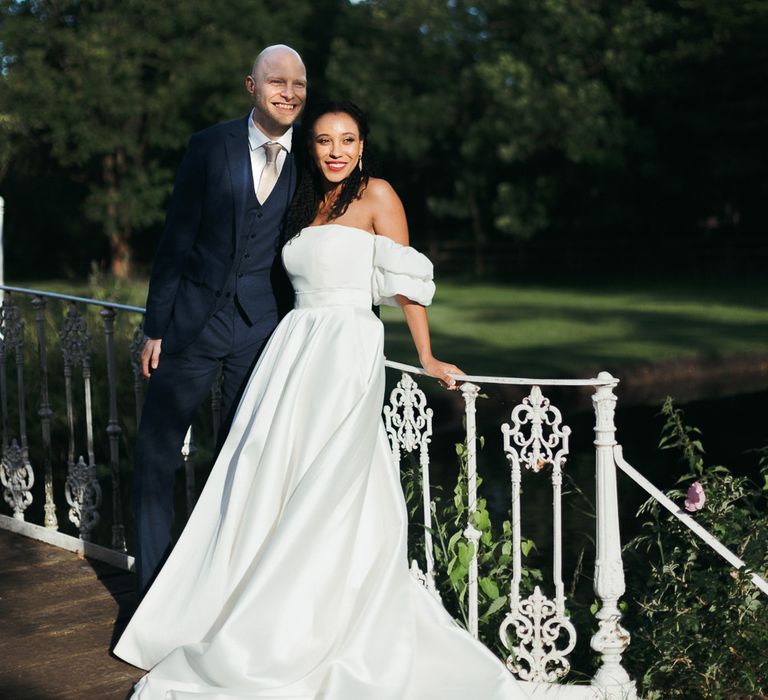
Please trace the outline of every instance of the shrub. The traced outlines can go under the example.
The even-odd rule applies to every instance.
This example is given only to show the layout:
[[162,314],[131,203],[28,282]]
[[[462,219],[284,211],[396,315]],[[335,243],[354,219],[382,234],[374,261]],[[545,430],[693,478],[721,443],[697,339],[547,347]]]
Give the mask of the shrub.
[[[438,487],[433,487],[432,529],[435,566],[435,581],[444,605],[459,623],[468,628],[468,612],[467,601],[469,565],[473,555],[473,548],[464,535],[468,522],[467,450],[464,443],[456,443],[456,449],[459,465],[458,473],[453,492],[449,497]],[[480,533],[478,556],[479,638],[503,660],[509,653],[502,644],[499,635],[499,625],[509,605],[508,589],[512,576],[512,525],[508,518],[495,527],[488,510],[486,499],[482,497],[482,478],[477,475],[477,505],[471,521]],[[401,471],[412,529],[423,528],[423,522],[418,519],[421,514],[421,474],[415,460]],[[521,594],[527,595],[532,591],[534,582],[542,579],[541,570],[523,566],[522,570]],[[409,556],[423,562],[423,536],[411,537],[409,539]],[[521,552],[524,559],[536,547],[531,539],[521,538]],[[484,442],[481,436],[478,445],[482,448]]]
[[693,482],[700,482],[707,500],[693,517],[748,564],[744,569],[736,572],[680,521],[662,509],[654,499],[649,499],[638,511],[645,519],[641,534],[626,544],[629,605],[626,626],[634,635],[625,659],[640,681],[642,696],[651,700],[663,698],[727,698],[745,694],[765,693],[768,686],[768,598],[751,583],[748,573],[751,569],[764,576],[768,568],[768,449],[760,452],[758,468],[762,484],[735,474],[724,466],[707,466],[699,429],[686,425],[683,414],[668,398],[661,411],[666,419],[659,447],[678,451],[688,471],[677,481],[682,486],[666,494],[682,506],[686,488]]

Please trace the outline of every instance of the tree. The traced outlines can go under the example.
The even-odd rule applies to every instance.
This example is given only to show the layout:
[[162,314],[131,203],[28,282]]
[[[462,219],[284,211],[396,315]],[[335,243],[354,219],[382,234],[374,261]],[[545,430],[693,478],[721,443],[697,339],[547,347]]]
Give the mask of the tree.
[[[481,0],[477,2],[426,0],[371,0],[348,8],[346,25],[334,42],[328,82],[341,94],[356,98],[373,113],[375,139],[384,146],[386,169],[407,198],[419,232],[437,229],[430,241],[465,240],[474,254],[473,271],[482,276],[497,242],[511,239],[521,251],[542,238],[540,260],[553,261],[561,250],[572,256],[581,275],[596,251],[615,263],[615,252],[649,250],[648,241],[679,240],[682,255],[698,242],[702,221],[732,229],[751,219],[754,231],[765,218],[756,203],[764,198],[767,180],[757,144],[765,143],[768,101],[759,86],[765,83],[768,3],[720,4],[705,0],[681,0],[664,4],[641,0],[617,3],[606,0]],[[645,262],[668,260],[648,253]]]
[[[336,40],[329,75],[334,87],[368,105],[390,162],[390,170],[404,180],[405,190],[421,189],[430,214],[458,232],[468,224],[475,250],[474,271],[482,275],[486,244],[500,233],[525,241],[551,225],[563,173],[569,165],[610,165],[620,159],[625,126],[610,72],[612,46],[608,39],[623,18],[608,2],[576,3],[569,0],[484,0],[480,2],[379,0],[350,8],[350,21],[359,31],[346,31]],[[370,40],[386,35],[386,41]]]
[[[583,276],[591,265],[623,272],[653,266],[692,269],[710,245],[710,268],[733,254],[732,269],[746,262],[758,268],[758,257],[737,253],[757,246],[768,219],[764,206],[768,180],[762,154],[768,146],[768,98],[766,94],[768,2],[715,3],[710,0],[626,0],[365,0],[296,0],[289,5],[272,0],[191,1],[170,6],[145,0],[0,0],[0,180],[15,192],[37,192],[39,176],[48,183],[67,178],[78,208],[111,242],[113,271],[125,275],[144,242],[157,234],[181,149],[192,131],[248,110],[241,80],[257,50],[267,43],[289,42],[303,53],[309,70],[311,100],[323,96],[355,100],[372,114],[371,142],[407,207],[415,242],[439,261],[450,247],[463,268],[478,275],[505,270],[513,253],[518,273],[553,263]],[[657,245],[676,242],[674,264],[656,252]],[[16,227],[13,201],[8,202],[8,232]]]
[[132,235],[136,230],[159,225],[179,153],[192,130],[243,113],[248,109],[241,82],[258,50],[268,43],[280,41],[300,45],[301,29],[311,8],[309,3],[292,3],[290,9],[278,2],[243,0],[220,3],[199,2],[159,3],[148,0],[129,0],[117,3],[106,0],[40,0],[29,2],[6,0],[1,4],[3,73],[0,90],[0,158],[10,161],[9,139],[46,144],[54,161],[89,187],[83,210],[87,218],[98,223],[110,242],[112,271],[119,277],[129,277],[133,264]]

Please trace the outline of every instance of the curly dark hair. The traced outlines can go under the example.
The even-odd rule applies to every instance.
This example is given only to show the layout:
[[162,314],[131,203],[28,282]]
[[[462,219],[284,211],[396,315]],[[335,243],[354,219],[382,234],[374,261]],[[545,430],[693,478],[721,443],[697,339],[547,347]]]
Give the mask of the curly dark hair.
[[287,215],[284,228],[283,243],[295,236],[315,219],[324,196],[323,179],[311,156],[314,136],[314,125],[321,116],[331,113],[343,113],[348,115],[356,122],[361,140],[365,141],[365,154],[361,161],[361,168],[355,167],[347,178],[342,181],[339,192],[328,213],[327,220],[331,221],[342,216],[353,201],[361,197],[372,175],[373,159],[368,143],[368,119],[363,110],[351,101],[325,101],[309,109],[303,125],[305,136],[303,147],[304,151],[298,160],[301,164],[298,185]]

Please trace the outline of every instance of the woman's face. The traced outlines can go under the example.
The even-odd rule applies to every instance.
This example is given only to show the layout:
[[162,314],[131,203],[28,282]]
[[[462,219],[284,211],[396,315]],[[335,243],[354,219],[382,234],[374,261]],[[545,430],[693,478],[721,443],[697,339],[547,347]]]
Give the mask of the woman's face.
[[342,182],[358,164],[363,151],[363,142],[360,138],[359,130],[356,122],[349,114],[343,113],[325,113],[315,123],[313,129],[313,148],[312,152],[315,164],[326,180],[334,184]]

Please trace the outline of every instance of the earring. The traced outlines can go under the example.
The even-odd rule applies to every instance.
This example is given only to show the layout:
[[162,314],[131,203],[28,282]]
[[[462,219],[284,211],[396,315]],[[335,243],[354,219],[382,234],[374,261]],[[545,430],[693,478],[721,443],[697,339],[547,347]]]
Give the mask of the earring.
[[363,168],[362,159],[362,154],[360,154],[358,162],[358,166],[360,171],[362,172]]

